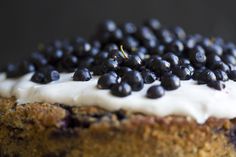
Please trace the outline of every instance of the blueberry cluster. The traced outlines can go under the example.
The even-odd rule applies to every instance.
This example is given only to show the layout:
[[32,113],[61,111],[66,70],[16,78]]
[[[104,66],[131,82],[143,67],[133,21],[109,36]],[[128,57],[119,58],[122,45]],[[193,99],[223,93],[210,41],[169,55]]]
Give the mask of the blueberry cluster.
[[138,26],[131,22],[126,22],[119,25],[110,19],[102,23],[89,41],[81,37],[70,40],[59,40],[49,43],[40,45],[38,49],[27,59],[20,63],[14,64],[8,64],[4,69],[8,78],[15,78],[34,71],[31,81],[41,84],[46,84],[59,79],[61,72],[74,72],[73,81],[89,81],[94,76],[99,76],[97,88],[103,90],[110,90],[113,95],[120,97],[124,97],[129,95],[134,91],[138,91],[142,90],[145,84],[150,84],[157,80],[162,82],[158,85],[151,86],[147,91],[146,97],[154,99],[162,97],[166,91],[175,90],[181,86],[181,80],[188,80],[193,79],[199,84],[205,84],[211,88],[218,90],[225,88],[224,82],[230,79],[236,82],[236,45],[230,42],[226,42],[221,38],[210,38],[197,34],[189,35],[180,27],[169,28],[162,26],[158,19],[148,19],[143,24]]

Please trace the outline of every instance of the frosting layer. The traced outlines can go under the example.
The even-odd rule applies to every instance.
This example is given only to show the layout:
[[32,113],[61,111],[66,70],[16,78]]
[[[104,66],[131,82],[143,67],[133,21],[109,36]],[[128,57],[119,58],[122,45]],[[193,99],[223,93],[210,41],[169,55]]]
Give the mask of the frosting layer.
[[30,81],[32,74],[28,74],[18,79],[6,79],[5,74],[0,74],[0,96],[7,97],[15,96],[19,104],[39,102],[58,103],[74,106],[83,106],[96,105],[102,108],[113,111],[113,110],[124,109],[134,112],[138,112],[160,116],[175,115],[180,115],[192,117],[200,124],[204,123],[209,117],[224,118],[232,119],[236,117],[236,83],[230,80],[226,82],[225,81],[226,87],[223,91],[219,91],[210,88],[205,85],[196,85],[196,82],[192,80],[185,81],[181,81],[181,87],[177,90],[171,91],[167,91],[164,97],[157,99],[149,99],[145,97],[146,91],[152,85],[161,83],[157,81],[149,85],[145,85],[143,90],[137,92],[133,92],[130,96],[123,98],[112,96],[108,90],[101,90],[96,88],[98,78],[96,77],[89,81],[85,82],[80,82],[72,81],[73,72],[69,74],[61,74],[60,80],[44,85],[37,84]]

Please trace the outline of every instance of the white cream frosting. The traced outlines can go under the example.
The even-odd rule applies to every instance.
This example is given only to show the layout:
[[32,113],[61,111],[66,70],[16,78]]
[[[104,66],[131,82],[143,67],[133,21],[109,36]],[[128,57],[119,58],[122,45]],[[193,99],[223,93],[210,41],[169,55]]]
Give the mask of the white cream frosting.
[[140,112],[142,113],[160,116],[175,115],[180,115],[192,117],[200,124],[204,123],[209,117],[226,118],[231,119],[236,117],[236,82],[230,81],[225,82],[226,87],[223,91],[219,91],[210,88],[205,85],[197,85],[193,80],[185,81],[181,81],[181,86],[179,89],[172,91],[167,91],[164,97],[157,99],[149,99],[145,97],[147,89],[152,85],[161,83],[157,81],[150,85],[145,85],[143,90],[139,92],[133,92],[130,96],[123,98],[112,96],[108,90],[100,90],[96,88],[97,80],[96,76],[92,80],[85,82],[80,82],[72,81],[72,73],[68,74],[61,74],[60,80],[44,85],[37,84],[30,81],[32,74],[28,74],[18,79],[6,79],[5,74],[0,74],[0,96],[7,97],[15,96],[19,104],[39,102],[58,103],[74,106],[83,106],[96,105],[108,110],[125,109],[134,112]]

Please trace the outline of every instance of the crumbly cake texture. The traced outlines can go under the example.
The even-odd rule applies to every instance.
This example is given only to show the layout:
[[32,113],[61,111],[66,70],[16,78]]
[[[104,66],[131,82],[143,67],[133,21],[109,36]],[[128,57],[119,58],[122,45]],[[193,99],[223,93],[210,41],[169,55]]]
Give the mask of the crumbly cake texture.
[[111,112],[101,109],[95,106],[87,107],[71,107],[64,105],[57,104],[39,103],[17,105],[15,98],[0,98],[0,157],[94,157],[235,157],[236,129],[235,129],[236,120],[220,119],[210,118],[207,122],[202,125],[198,124],[192,119],[185,117],[168,116],[163,118],[135,113],[129,113],[123,110]]

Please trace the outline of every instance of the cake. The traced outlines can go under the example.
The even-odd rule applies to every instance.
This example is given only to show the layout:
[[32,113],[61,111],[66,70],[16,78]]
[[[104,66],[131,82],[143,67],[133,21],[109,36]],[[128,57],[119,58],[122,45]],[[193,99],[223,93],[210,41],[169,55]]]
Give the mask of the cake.
[[219,37],[208,38],[198,34],[192,35],[187,34],[182,27],[166,28],[156,19],[150,19],[138,26],[130,22],[116,24],[113,20],[108,20],[101,24],[89,40],[79,37],[72,39],[58,40],[48,43],[40,44],[36,51],[22,61],[5,65],[0,71],[0,157],[135,157],[236,157],[236,67],[236,47],[234,43],[228,42]]

